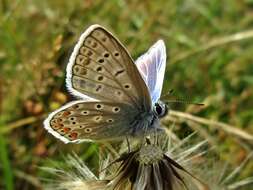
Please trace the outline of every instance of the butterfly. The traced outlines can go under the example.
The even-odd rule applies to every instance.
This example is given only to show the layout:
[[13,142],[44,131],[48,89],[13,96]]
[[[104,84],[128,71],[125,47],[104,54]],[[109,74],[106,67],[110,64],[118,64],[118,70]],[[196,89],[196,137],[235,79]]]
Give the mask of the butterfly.
[[44,126],[52,135],[66,143],[78,143],[84,141],[103,141],[117,139],[127,136],[131,136],[136,137],[152,131],[160,129],[159,122],[159,118],[165,115],[168,110],[166,104],[159,100],[161,94],[166,63],[166,49],[163,41],[159,40],[143,55],[134,61],[126,49],[119,40],[103,27],[99,25],[92,25],[82,34],[71,55],[66,70],[66,82],[67,88],[71,94],[79,99],[68,103],[50,114],[44,121]]

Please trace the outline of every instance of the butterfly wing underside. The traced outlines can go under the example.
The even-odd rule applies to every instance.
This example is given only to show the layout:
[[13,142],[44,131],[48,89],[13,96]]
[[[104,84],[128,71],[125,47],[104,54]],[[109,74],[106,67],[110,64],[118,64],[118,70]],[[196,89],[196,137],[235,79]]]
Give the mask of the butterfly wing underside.
[[[104,140],[117,138],[130,133],[134,129],[131,124],[137,115],[141,112],[150,112],[152,104],[148,89],[138,70],[138,69],[130,55],[120,42],[110,33],[105,29],[98,25],[93,25],[86,30],[81,36],[70,58],[67,68],[67,75],[66,79],[67,87],[70,92],[81,100],[70,103],[50,114],[44,123],[46,129],[53,135],[66,143],[71,142],[78,142],[90,140]],[[101,105],[101,109],[95,106]]]
[[126,135],[130,132],[129,128],[130,124],[129,121],[134,120],[134,115],[138,113],[129,115],[128,120],[122,119],[130,112],[134,112],[131,107],[126,104],[122,103],[100,102],[102,101],[89,102],[81,100],[77,101],[74,101],[62,107],[49,115],[49,116],[45,121],[47,130],[52,134],[61,140],[66,143],[73,142],[71,143],[76,143],[84,141],[101,140],[107,140],[119,138]]
[[74,49],[67,67],[67,76],[66,80],[67,86],[70,92],[75,95],[82,98],[92,97],[94,99],[105,101],[113,101],[117,100],[120,102],[124,102],[139,109],[143,109],[143,105],[147,111],[151,106],[151,102],[148,89],[139,73],[137,68],[133,60],[127,51],[119,41],[114,36],[101,26],[97,25],[93,25],[86,30],[81,36],[77,44]]
[[164,42],[161,40],[159,40],[144,54],[138,58],[135,62],[147,86],[148,86],[152,101],[153,104],[157,102],[159,100],[161,93],[163,84],[163,80],[165,71],[166,63],[166,50]]

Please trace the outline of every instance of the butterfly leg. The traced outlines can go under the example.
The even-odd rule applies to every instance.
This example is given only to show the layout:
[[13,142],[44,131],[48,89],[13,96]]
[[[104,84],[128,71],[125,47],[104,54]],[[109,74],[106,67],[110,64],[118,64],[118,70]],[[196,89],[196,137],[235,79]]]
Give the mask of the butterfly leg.
[[158,145],[158,136],[157,127],[154,132],[154,142],[155,140],[154,144],[157,145]]
[[128,153],[130,153],[131,149],[130,150],[130,145],[129,141],[128,136],[126,136],[126,140],[128,148]]

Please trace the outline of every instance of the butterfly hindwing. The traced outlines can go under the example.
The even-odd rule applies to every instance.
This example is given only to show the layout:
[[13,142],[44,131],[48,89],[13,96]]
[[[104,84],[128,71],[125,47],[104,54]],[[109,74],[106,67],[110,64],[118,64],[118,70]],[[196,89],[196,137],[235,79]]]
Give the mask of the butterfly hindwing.
[[91,97],[98,100],[105,101],[113,101],[124,102],[138,109],[142,109],[149,110],[151,107],[151,101],[148,89],[131,57],[127,51],[116,38],[102,27],[98,25],[93,25],[83,33],[71,56],[67,69],[67,86],[72,93],[80,97]]
[[[50,115],[44,123],[44,124],[49,132],[66,143],[71,142],[77,142],[93,140],[103,140],[120,138],[130,132],[129,128],[131,123],[134,119],[134,116],[138,113],[131,107],[126,104],[122,103],[98,102],[75,101],[66,105],[52,113]],[[131,116],[127,113],[132,113]],[[128,115],[128,118],[124,117]]]

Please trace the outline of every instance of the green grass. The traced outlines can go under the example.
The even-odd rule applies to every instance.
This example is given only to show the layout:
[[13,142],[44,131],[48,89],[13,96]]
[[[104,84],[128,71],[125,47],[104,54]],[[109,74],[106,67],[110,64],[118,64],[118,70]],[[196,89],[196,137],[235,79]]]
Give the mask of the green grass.
[[[72,99],[67,92],[65,86],[65,68],[71,51],[81,33],[90,25],[96,23],[104,26],[114,33],[129,50],[134,59],[143,53],[158,39],[162,39],[166,42],[168,56],[166,73],[163,90],[165,94],[170,88],[174,89],[176,97],[188,99],[197,102],[203,102],[207,105],[203,108],[188,106],[171,105],[172,109],[183,111],[208,119],[220,121],[243,130],[249,134],[253,134],[253,86],[253,20],[252,13],[253,5],[252,1],[214,0],[210,1],[204,0],[139,1],[135,0],[130,1],[120,0],[75,1],[47,0],[43,1],[29,0],[0,0],[0,112],[3,123],[0,127],[1,156],[0,173],[0,188],[12,189],[41,189],[40,183],[32,183],[29,176],[38,180],[46,175],[39,170],[38,166],[51,166],[47,159],[62,162],[62,155],[76,151],[93,168],[97,168],[97,150],[96,145],[85,144],[77,145],[65,145],[55,139],[45,131],[42,125],[43,119],[47,114]],[[202,126],[198,134],[200,138],[212,137],[216,146],[215,151],[223,162],[228,162],[232,167],[236,167],[252,150],[252,144],[228,134],[220,129],[209,126]],[[175,131],[181,138],[195,129],[188,122],[176,124]],[[240,174],[239,179],[252,176],[253,166],[251,161]],[[24,172],[26,177],[15,176],[20,171]],[[15,184],[11,177],[14,172]]]
[[0,156],[0,160],[2,164],[3,176],[4,185],[6,190],[12,190],[14,189],[13,176],[12,169],[10,163],[8,152],[8,148],[7,148],[5,139],[1,134],[0,137],[0,152],[1,152]]

